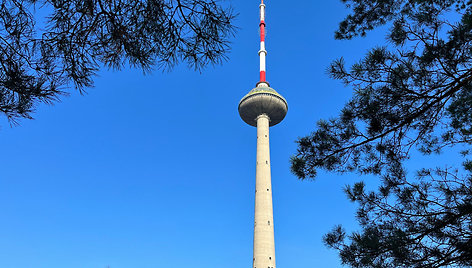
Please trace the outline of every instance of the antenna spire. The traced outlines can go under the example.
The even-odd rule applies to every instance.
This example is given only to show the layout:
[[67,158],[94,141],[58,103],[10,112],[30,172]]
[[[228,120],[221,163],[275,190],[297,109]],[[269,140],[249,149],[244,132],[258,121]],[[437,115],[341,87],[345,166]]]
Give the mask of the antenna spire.
[[265,29],[266,26],[265,21],[265,7],[264,0],[261,0],[260,9],[260,25],[259,23],[261,41],[259,53],[260,61],[260,79],[259,83],[263,83],[267,84],[266,79],[266,60],[267,52],[265,48],[265,34],[266,36]]

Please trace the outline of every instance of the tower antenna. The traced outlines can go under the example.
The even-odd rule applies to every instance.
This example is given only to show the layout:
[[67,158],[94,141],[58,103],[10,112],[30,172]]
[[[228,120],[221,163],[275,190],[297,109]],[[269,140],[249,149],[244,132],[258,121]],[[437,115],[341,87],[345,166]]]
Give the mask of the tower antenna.
[[267,83],[266,80],[266,60],[267,52],[265,48],[265,38],[266,34],[265,30],[266,26],[265,19],[265,9],[266,7],[264,3],[264,0],[261,0],[261,3],[259,7],[260,9],[260,22],[259,26],[260,30],[260,48],[259,52],[260,62],[260,83]]

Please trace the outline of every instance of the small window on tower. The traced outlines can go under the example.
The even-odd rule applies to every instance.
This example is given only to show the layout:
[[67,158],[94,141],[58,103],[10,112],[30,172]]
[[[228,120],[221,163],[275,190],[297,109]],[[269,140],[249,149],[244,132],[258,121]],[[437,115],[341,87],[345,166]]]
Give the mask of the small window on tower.
[[270,221],[268,221],[268,225],[270,225]]

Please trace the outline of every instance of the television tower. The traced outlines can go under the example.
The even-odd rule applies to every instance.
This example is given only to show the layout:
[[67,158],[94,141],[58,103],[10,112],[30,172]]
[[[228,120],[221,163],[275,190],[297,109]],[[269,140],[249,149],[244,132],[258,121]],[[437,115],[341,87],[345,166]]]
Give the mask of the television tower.
[[238,108],[240,116],[246,123],[257,128],[256,186],[255,201],[254,237],[253,260],[253,268],[275,268],[275,253],[274,230],[271,179],[269,137],[269,127],[273,126],[281,122],[284,118],[288,110],[288,106],[286,100],[270,86],[266,79],[266,60],[267,52],[265,48],[265,7],[264,0],[261,0],[260,9],[260,29],[261,41],[259,53],[260,61],[260,79],[255,88],[242,98]]

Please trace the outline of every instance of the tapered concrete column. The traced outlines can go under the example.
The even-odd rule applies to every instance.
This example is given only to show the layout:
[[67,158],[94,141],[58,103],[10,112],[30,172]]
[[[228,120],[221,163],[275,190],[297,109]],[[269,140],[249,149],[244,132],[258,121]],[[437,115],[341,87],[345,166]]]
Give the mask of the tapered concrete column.
[[269,136],[269,118],[265,113],[257,117],[257,152],[256,175],[255,217],[254,230],[253,268],[275,268],[275,251],[273,215],[270,159]]

